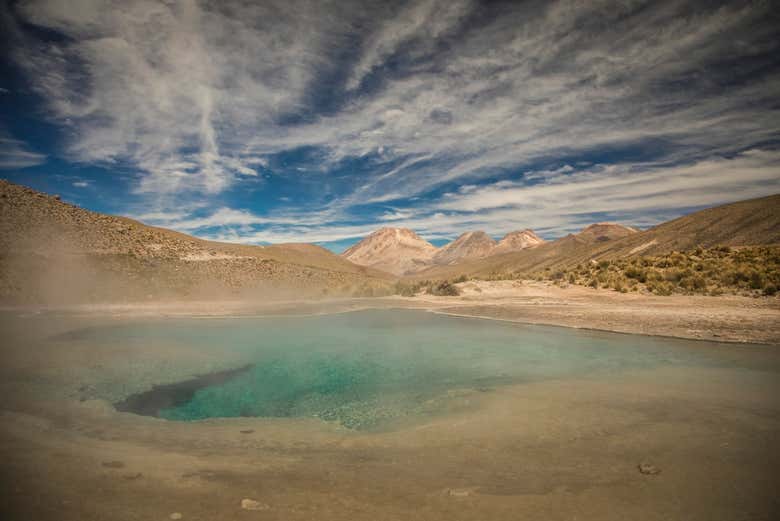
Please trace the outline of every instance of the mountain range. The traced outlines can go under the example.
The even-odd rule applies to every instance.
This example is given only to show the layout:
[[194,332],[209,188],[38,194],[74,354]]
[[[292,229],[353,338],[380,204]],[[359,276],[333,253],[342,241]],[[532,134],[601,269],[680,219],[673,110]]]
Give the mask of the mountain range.
[[546,242],[532,231],[527,229],[509,233],[498,242],[482,231],[466,232],[450,243],[438,248],[422,238],[413,231],[405,228],[384,227],[374,232],[344,252],[342,257],[354,263],[401,276],[413,274],[434,266],[451,265],[467,260],[483,259],[492,255],[522,250],[535,247]]
[[780,194],[738,202],[701,210],[641,231],[619,225],[602,223],[587,227],[577,234],[571,234],[553,241],[549,241],[536,247],[500,255],[493,255],[479,260],[465,260],[454,265],[444,266],[431,266],[410,276],[419,279],[448,279],[464,275],[477,278],[499,276],[510,274],[530,274],[548,269],[552,270],[570,268],[586,262],[641,256],[663,255],[675,251],[688,251],[698,248],[708,248],[716,246],[728,246],[733,247],[780,244]]
[[[423,239],[410,229],[386,227],[374,232],[344,252],[341,256],[354,263],[384,271],[399,276],[408,276],[442,266],[457,266],[466,261],[479,262],[491,257],[533,249],[543,245],[547,242],[530,229],[510,232],[497,242],[484,231],[465,232],[453,241],[438,248]],[[637,229],[613,223],[596,223],[588,226],[574,236],[581,244],[595,244],[622,238],[639,232]]]
[[586,262],[650,255],[712,247],[780,244],[780,194],[705,209],[642,231],[615,223],[594,223],[579,232],[546,242],[528,228],[508,234],[498,241],[481,231],[467,232],[438,249],[411,230],[400,228],[381,228],[339,255],[312,244],[287,244],[256,246],[207,241],[174,231],[148,226],[128,218],[97,213],[66,203],[58,197],[0,180],[0,302],[58,303],[191,298],[246,297],[267,299],[335,295],[386,294],[398,277],[420,280],[449,280],[462,276],[481,278],[506,275],[521,276],[547,269],[566,269]]

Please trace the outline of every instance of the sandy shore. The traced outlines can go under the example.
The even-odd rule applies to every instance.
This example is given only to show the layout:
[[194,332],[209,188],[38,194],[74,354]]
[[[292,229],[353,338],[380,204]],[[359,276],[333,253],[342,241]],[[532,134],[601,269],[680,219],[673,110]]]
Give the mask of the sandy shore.
[[[455,315],[627,333],[730,342],[780,345],[780,297],[756,298],[728,295],[715,297],[701,296],[658,296],[570,286],[565,288],[534,281],[474,281],[459,284],[462,294],[457,297],[438,297],[427,295],[412,297],[354,298],[300,301],[184,301],[104,304],[72,307],[64,311],[80,315],[92,315],[121,317],[232,316],[290,314],[326,314],[368,309],[405,308],[422,309]],[[10,308],[17,311],[33,313],[40,312],[40,308],[21,309]]]
[[618,332],[733,342],[780,344],[780,298],[756,298],[728,295],[716,297],[700,296],[659,296],[591,289],[578,286],[560,287],[538,282],[480,281],[460,284],[462,295],[458,297],[442,297],[418,296],[413,299],[417,305],[423,303],[439,311],[460,315]]

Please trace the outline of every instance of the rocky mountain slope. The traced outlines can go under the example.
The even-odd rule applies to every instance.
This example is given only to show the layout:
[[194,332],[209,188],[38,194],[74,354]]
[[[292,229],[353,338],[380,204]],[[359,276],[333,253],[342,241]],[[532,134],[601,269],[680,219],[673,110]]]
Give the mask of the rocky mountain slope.
[[596,229],[596,233],[574,234],[522,251],[463,262],[456,265],[432,267],[415,274],[415,278],[448,279],[463,275],[487,278],[521,274],[530,274],[547,270],[564,269],[593,261],[607,260],[652,255],[662,255],[675,251],[687,251],[697,248],[710,248],[716,246],[743,246],[780,244],[780,194],[771,196],[734,203],[699,211],[639,232],[610,229],[626,236],[608,240],[599,240],[603,231]]
[[465,232],[455,240],[445,245],[437,250],[432,259],[435,264],[450,264],[465,259],[481,258],[490,255],[497,245],[496,241],[482,231]]
[[545,242],[542,238],[537,235],[530,229],[511,232],[504,236],[497,244],[490,254],[493,255],[518,251],[537,246]]
[[248,296],[265,299],[293,295],[350,294],[354,292],[369,292],[388,285],[387,274],[356,265],[318,246],[303,244],[252,246],[205,241],[173,231],[147,226],[130,219],[92,212],[66,203],[54,197],[0,179],[0,300],[16,302],[61,303],[91,301],[227,296]]
[[431,264],[432,259],[437,250],[434,246],[409,229],[385,227],[376,231],[342,253],[342,257],[353,263],[373,268],[397,275],[413,272]]

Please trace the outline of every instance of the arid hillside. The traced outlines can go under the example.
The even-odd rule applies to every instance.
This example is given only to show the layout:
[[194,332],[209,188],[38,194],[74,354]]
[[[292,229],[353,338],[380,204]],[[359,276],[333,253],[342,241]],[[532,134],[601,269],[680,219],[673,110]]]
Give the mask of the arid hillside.
[[240,297],[265,299],[330,294],[344,295],[373,293],[388,285],[389,275],[350,262],[320,247],[306,244],[292,244],[268,246],[250,246],[206,241],[173,231],[147,226],[134,220],[91,212],[37,191],[0,180],[0,299],[4,302],[59,303],[171,298]]
[[497,245],[496,241],[482,231],[464,233],[455,240],[439,248],[432,260],[437,264],[449,264],[467,259],[482,258],[490,255]]
[[525,274],[530,275],[547,270],[566,269],[593,261],[609,260],[634,257],[663,255],[671,252],[725,246],[771,245],[780,243],[780,194],[702,210],[662,224],[644,231],[622,230],[617,234],[625,236],[612,239],[600,239],[604,234],[586,234],[588,227],[579,234],[567,236],[526,250],[459,263],[454,265],[433,267],[415,274],[414,279],[451,279],[463,276],[486,278]]

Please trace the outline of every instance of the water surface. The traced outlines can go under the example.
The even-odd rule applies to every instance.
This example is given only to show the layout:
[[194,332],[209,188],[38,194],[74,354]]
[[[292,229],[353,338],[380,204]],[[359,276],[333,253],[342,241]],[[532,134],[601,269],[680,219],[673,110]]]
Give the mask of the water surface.
[[[435,414],[463,405],[463,397],[509,385],[542,380],[609,375],[628,370],[676,366],[739,366],[733,355],[736,350],[761,350],[762,346],[726,346],[722,344],[527,325],[454,317],[419,311],[383,310],[303,317],[176,319],[79,331],[72,335],[104,342],[173,342],[202,350],[217,350],[252,365],[227,379],[200,378],[172,386],[160,386],[145,396],[159,405],[153,406],[136,396],[123,403],[124,410],[156,415],[171,420],[189,421],[218,417],[313,417],[338,422],[352,429],[373,429],[401,420]],[[134,399],[140,404],[134,409],[126,404]]]

